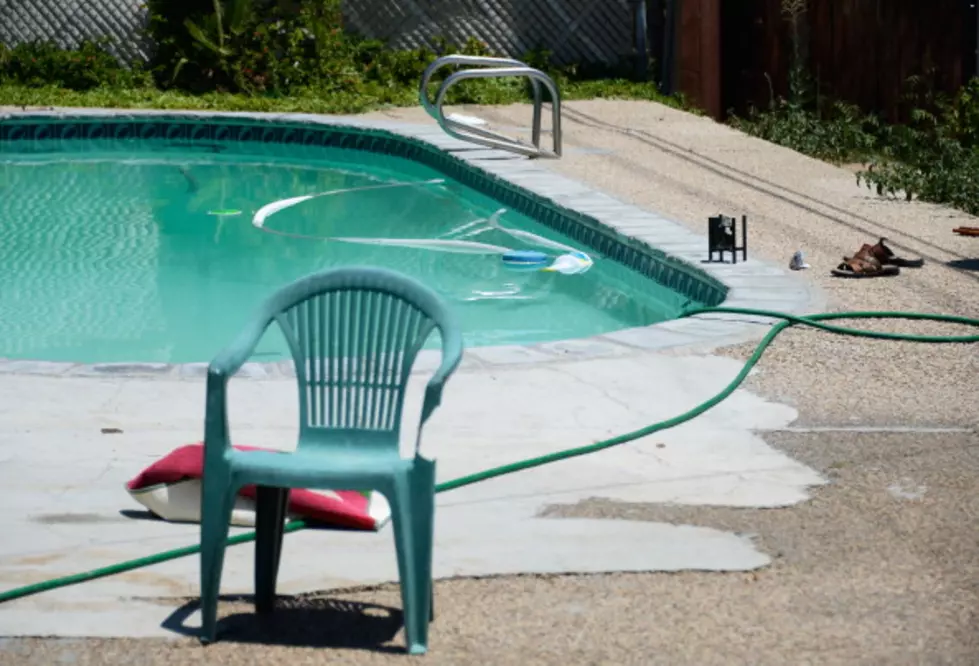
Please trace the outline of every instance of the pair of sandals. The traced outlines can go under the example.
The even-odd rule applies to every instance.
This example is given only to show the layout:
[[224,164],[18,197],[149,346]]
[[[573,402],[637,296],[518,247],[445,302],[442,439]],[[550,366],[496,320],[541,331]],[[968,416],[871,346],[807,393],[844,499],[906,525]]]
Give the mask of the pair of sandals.
[[860,250],[851,257],[844,257],[844,261],[835,269],[831,271],[834,276],[848,278],[866,278],[893,276],[900,275],[900,268],[921,268],[924,264],[924,259],[908,259],[897,256],[885,243],[886,239],[882,238],[874,245],[864,244]]

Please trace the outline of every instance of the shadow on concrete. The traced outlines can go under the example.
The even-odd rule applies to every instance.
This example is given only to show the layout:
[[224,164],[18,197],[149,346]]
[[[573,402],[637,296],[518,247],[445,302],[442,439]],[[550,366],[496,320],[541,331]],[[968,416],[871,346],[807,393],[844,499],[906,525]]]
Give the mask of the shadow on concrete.
[[[321,648],[340,648],[369,650],[386,653],[405,653],[403,645],[389,645],[403,625],[402,610],[380,605],[331,598],[278,596],[274,613],[260,615],[254,612],[253,597],[249,595],[221,595],[220,600],[225,611],[232,604],[232,612],[219,619],[217,640],[221,642]],[[196,637],[199,629],[185,625],[187,618],[199,609],[199,600],[194,599],[177,608],[162,624],[163,628],[181,635]]]
[[147,510],[122,509],[118,513],[123,517],[135,520],[162,521],[159,517]]
[[952,268],[959,270],[975,271],[979,272],[979,258],[973,259],[960,259],[947,262],[947,265]]

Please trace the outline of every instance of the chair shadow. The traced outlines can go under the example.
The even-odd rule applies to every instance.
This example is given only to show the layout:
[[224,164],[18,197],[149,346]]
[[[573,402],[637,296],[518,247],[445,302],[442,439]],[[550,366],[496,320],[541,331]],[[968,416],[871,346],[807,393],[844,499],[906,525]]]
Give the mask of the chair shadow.
[[[310,530],[338,532],[365,532],[364,528],[339,525],[333,525],[326,523],[322,523],[307,519],[308,521],[305,529]],[[122,509],[118,511],[120,516],[133,520],[141,520],[157,522],[170,522],[147,510]],[[254,529],[252,526],[246,529]]]
[[[235,612],[219,619],[217,642],[274,645],[296,647],[361,649],[384,653],[405,653],[404,647],[389,644],[404,624],[402,610],[385,606],[339,599],[280,596],[277,599],[274,613],[259,615],[251,608]],[[177,608],[162,624],[162,628],[181,635],[196,637],[199,629],[185,625],[187,618],[199,609],[199,600],[194,599]],[[249,595],[225,595],[220,597],[221,604],[253,605],[253,597]]]
[[979,258],[972,259],[959,259],[946,262],[949,267],[960,270],[973,271],[979,271]]
[[135,520],[162,521],[158,516],[147,510],[141,510],[123,509],[118,512],[123,517]]

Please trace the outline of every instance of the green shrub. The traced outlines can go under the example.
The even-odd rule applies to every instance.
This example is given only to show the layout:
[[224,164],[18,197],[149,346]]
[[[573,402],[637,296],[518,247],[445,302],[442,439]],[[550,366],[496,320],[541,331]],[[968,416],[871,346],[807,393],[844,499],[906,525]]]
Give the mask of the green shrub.
[[[320,82],[318,74],[327,67],[324,57],[334,63],[338,44],[343,41],[335,2],[331,0],[306,0],[297,7],[285,3],[266,0],[213,0],[209,2],[194,0],[149,0],[148,36],[157,44],[151,70],[160,85],[200,92],[216,90],[283,93]],[[334,70],[330,74],[336,76],[338,85],[344,81],[343,72]]]
[[909,200],[916,198],[931,202],[948,204],[972,214],[979,214],[979,79],[973,79],[951,98],[932,98],[927,101],[927,109],[915,108],[906,124],[882,128],[878,153],[866,171],[858,173],[858,180],[882,195],[894,196],[900,195]]
[[[827,105],[812,90],[816,87],[807,72],[796,35],[792,38],[794,47],[789,75],[789,99],[773,98],[768,111],[751,109],[745,119],[731,115],[730,124],[744,132],[814,157],[838,163],[851,162],[869,163],[868,167],[857,174],[857,180],[883,196],[901,196],[950,205],[973,214],[979,214],[979,78],[973,79],[952,96],[934,94],[932,74],[910,78],[904,93],[908,123],[885,125],[874,116],[864,114],[855,106],[838,101]],[[805,10],[805,0],[782,0],[792,20]]]
[[[392,103],[412,103],[421,73],[437,54],[493,55],[486,44],[471,38],[459,48],[439,39],[432,49],[393,50],[377,40],[367,40],[343,30],[339,0],[299,0],[293,3],[271,0],[149,0],[149,36],[158,45],[151,68],[159,86],[200,93],[213,91],[281,96],[314,90],[321,94],[364,94]],[[504,103],[529,98],[529,84],[521,79],[463,81],[452,89],[448,103]],[[615,85],[622,91],[623,67],[583,68],[573,66],[559,69],[551,66],[549,52],[538,50],[523,56],[528,63],[551,74],[561,85],[586,79],[616,78]],[[633,88],[647,92],[642,97],[664,99],[652,84],[633,84]],[[443,70],[432,83],[437,85],[448,72]]]
[[[149,13],[147,36],[155,45],[152,61],[129,70],[119,65],[101,43],[87,43],[75,51],[63,51],[51,44],[32,44],[6,50],[0,45],[0,85],[17,88],[16,99],[37,98],[21,89],[47,87],[84,92],[98,88],[146,87],[179,94],[206,95],[212,93],[251,96],[259,108],[270,99],[301,98],[300,106],[317,97],[323,106],[341,112],[356,112],[383,105],[411,105],[417,103],[417,85],[423,71],[437,54],[493,55],[486,44],[472,38],[459,47],[437,39],[433,49],[392,50],[380,41],[366,39],[344,32],[339,0],[146,0]],[[585,68],[574,66],[559,68],[551,66],[549,52],[539,50],[524,55],[528,63],[553,75],[567,98],[595,97],[656,99],[677,106],[679,101],[661,96],[654,84],[628,81],[620,67]],[[530,98],[530,85],[524,78],[466,80],[453,87],[446,102],[491,104],[524,101]],[[450,72],[447,68],[434,77],[431,95]]]
[[[291,110],[324,113],[356,113],[387,105],[417,105],[417,86],[423,71],[438,54],[493,55],[485,43],[472,39],[457,47],[438,39],[431,49],[393,50],[380,41],[370,40],[343,31],[339,0],[148,0],[150,17],[147,35],[156,45],[152,62],[126,71],[105,50],[103,44],[87,44],[77,51],[60,51],[51,44],[0,50],[0,103],[30,105],[45,104],[153,108],[198,108],[238,110]],[[656,100],[674,106],[683,106],[681,99],[661,96],[655,84],[630,81],[621,67],[552,67],[549,52],[539,50],[524,55],[525,60],[555,78],[565,99],[607,98]],[[524,78],[465,80],[452,88],[446,103],[512,103],[530,99],[530,85]],[[431,96],[451,70],[447,68],[434,77]]]
[[979,147],[979,77],[974,77],[949,101],[940,101],[937,109],[941,124],[945,125],[948,129],[950,136],[967,148],[975,149]]
[[765,113],[751,108],[746,119],[732,115],[729,121],[732,126],[752,135],[814,157],[837,163],[861,161],[874,153],[877,143],[877,134],[880,124],[874,117],[863,114],[856,106],[842,102],[835,102],[822,112],[817,112],[779,98]]
[[[264,0],[213,0],[209,3],[186,0],[149,0],[150,18],[148,33],[158,46],[151,68],[159,85],[197,92],[220,91],[239,93],[289,95],[309,88],[325,93],[359,92],[403,99],[408,88],[416,86],[424,69],[435,55],[427,49],[400,51],[389,49],[380,41],[363,39],[343,31],[338,0],[307,0],[294,4]],[[472,54],[489,54],[485,45],[471,39],[460,51]],[[443,53],[455,52],[446,42],[441,42],[438,49]],[[478,85],[462,86],[461,90],[485,87]]]
[[127,68],[107,51],[108,40],[82,42],[76,50],[64,50],[50,42],[38,42],[24,43],[11,48],[0,44],[0,84],[35,86],[51,85],[78,91],[83,91],[101,87],[132,87],[144,85],[148,80],[141,67]]
[[852,105],[836,102],[822,112],[783,100],[776,100],[768,111],[751,110],[746,118],[732,117],[729,123],[744,132],[817,158],[837,163],[856,162],[867,163],[868,167],[857,174],[857,181],[884,196],[898,196],[949,205],[973,214],[979,214],[979,80],[974,79],[956,95],[947,99],[929,97],[927,101],[917,100],[930,108],[911,108],[907,124],[886,125]]

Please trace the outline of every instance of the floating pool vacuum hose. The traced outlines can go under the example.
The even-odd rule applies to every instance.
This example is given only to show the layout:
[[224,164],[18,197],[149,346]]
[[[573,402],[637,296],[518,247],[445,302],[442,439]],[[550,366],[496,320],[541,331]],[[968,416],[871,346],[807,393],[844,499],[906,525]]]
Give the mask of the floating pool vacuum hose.
[[[683,414],[607,440],[516,462],[478,472],[437,484],[436,492],[445,492],[508,474],[596,452],[678,426],[706,412],[730,396],[744,381],[767,349],[781,332],[794,325],[802,325],[841,335],[864,338],[925,343],[979,343],[979,335],[933,336],[880,332],[840,327],[822,322],[846,319],[892,319],[930,321],[963,325],[979,329],[979,319],[956,316],[907,312],[867,312],[833,313],[798,316],[771,311],[739,308],[716,307],[687,310],[680,318],[704,314],[731,314],[749,316],[759,316],[782,320],[765,335],[736,377],[716,395]],[[0,593],[0,603],[75,584],[137,569],[199,553],[200,545],[192,545],[150,555],[89,571],[32,584]],[[255,540],[255,532],[250,532],[229,538],[226,543],[230,546],[249,542]],[[294,532],[312,526],[303,521],[291,521],[285,525],[285,532]]]
[[[298,239],[394,246],[467,254],[499,254],[503,265],[516,270],[532,270],[573,275],[586,272],[595,264],[590,256],[575,248],[530,232],[504,227],[499,223],[499,218],[506,212],[506,208],[499,209],[487,218],[468,222],[444,235],[457,237],[428,239],[406,238],[337,237],[318,236],[270,229],[265,224],[269,217],[281,211],[316,198],[374,190],[436,185],[445,184],[442,178],[424,181],[380,184],[340,189],[277,200],[263,206],[253,215],[252,226],[267,233]],[[546,253],[532,250],[521,250],[463,239],[489,230],[496,230],[530,244],[549,248],[563,253],[552,260]],[[222,212],[210,212],[216,215]]]

